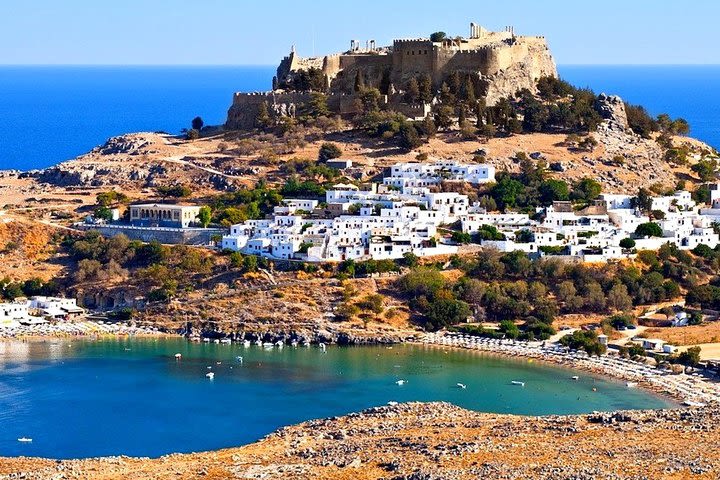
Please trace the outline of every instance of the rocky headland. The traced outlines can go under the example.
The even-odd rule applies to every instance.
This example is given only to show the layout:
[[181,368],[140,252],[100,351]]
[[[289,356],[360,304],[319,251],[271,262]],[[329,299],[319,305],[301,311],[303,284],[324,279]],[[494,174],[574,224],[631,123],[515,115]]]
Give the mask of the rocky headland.
[[128,479],[161,480],[173,478],[235,479],[385,479],[389,480],[468,479],[628,479],[716,479],[720,471],[719,429],[720,411],[713,408],[653,411],[624,411],[567,416],[524,417],[473,412],[445,403],[410,403],[377,407],[345,416],[316,420],[278,430],[254,444],[215,452],[170,455],[155,459],[120,457],[62,461],[22,458],[0,459],[0,479]]

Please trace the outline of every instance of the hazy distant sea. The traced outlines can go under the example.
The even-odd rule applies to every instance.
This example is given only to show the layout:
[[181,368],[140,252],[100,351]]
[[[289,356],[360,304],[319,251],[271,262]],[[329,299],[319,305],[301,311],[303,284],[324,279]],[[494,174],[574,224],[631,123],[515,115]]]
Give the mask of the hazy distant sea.
[[[79,66],[43,67],[0,66],[0,118],[4,122],[0,132],[0,169],[29,169],[46,167],[85,152],[114,135],[137,131],[166,131],[175,134],[187,126],[192,118],[199,114],[209,125],[223,122],[234,91],[269,89],[274,67],[265,66],[217,67],[92,67]],[[665,112],[686,118],[691,124],[692,134],[720,148],[720,66],[560,66],[561,76],[578,86],[589,86],[598,92],[617,93],[629,101],[645,105],[653,114]]]

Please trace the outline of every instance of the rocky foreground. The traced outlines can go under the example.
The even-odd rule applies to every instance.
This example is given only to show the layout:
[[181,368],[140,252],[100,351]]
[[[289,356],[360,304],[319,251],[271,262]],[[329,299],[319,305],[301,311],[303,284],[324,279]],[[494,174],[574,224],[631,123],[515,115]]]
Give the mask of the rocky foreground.
[[309,422],[282,429],[251,445],[207,453],[165,456],[158,459],[139,459],[123,457],[66,461],[21,458],[0,459],[0,479],[181,479],[193,478],[216,479],[385,479],[392,480],[471,479],[717,479],[720,474],[720,409],[714,408],[655,411],[630,411],[571,416],[525,417],[472,412],[446,403],[411,403],[367,409],[361,413]]

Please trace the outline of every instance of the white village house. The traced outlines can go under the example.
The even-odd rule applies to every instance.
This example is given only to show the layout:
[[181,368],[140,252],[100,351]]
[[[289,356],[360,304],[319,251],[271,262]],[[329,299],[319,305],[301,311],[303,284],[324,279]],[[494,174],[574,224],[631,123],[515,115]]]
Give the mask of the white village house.
[[10,302],[0,303],[0,328],[16,328],[23,324],[41,323],[46,320],[61,320],[70,319],[82,315],[86,312],[84,308],[79,307],[75,299],[55,297],[36,296],[29,299],[20,298]]
[[[700,209],[687,191],[651,198],[651,209],[659,218],[653,219],[641,213],[633,196],[618,194],[603,194],[584,209],[576,211],[570,202],[557,202],[538,210],[533,214],[488,212],[476,205],[471,205],[467,196],[459,193],[437,191],[442,182],[460,181],[475,184],[494,181],[495,169],[489,165],[443,161],[431,163],[400,163],[393,165],[382,183],[361,187],[351,184],[338,184],[326,191],[325,204],[321,209],[317,200],[285,199],[270,218],[248,221],[232,226],[229,234],[222,237],[221,248],[278,259],[297,259],[316,262],[352,259],[397,259],[410,252],[419,256],[457,253],[458,245],[438,235],[438,227],[459,222],[463,233],[476,234],[486,225],[496,228],[504,238],[479,242],[504,252],[518,250],[537,255],[552,254],[594,262],[627,257],[642,249],[657,249],[666,243],[673,243],[682,249],[692,249],[701,244],[714,248],[720,241],[714,225],[720,221],[720,186],[711,190],[712,208]],[[663,235],[656,237],[641,237],[636,234],[638,226],[653,221],[660,227]],[[635,249],[622,249],[621,240],[634,239]]]
[[[459,246],[438,241],[437,226],[458,221],[470,211],[468,196],[452,192],[432,192],[429,187],[445,180],[453,180],[480,183],[494,180],[494,168],[489,165],[466,165],[455,162],[431,163],[405,163],[391,166],[391,174],[381,185],[373,184],[366,189],[350,184],[338,184],[326,192],[324,212],[317,212],[318,203],[313,200],[285,199],[282,205],[275,208],[272,219],[252,220],[231,226],[229,235],[224,236],[221,244],[222,248],[279,259],[297,258],[309,261],[340,261],[348,259],[397,259],[410,252],[420,256],[456,253]],[[312,211],[319,214],[308,217]]]

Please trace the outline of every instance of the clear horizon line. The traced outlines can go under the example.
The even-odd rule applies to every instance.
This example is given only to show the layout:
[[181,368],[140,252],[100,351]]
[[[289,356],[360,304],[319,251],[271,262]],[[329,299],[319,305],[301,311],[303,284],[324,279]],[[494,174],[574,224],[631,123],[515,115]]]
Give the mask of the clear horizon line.
[[[134,64],[112,63],[101,64],[87,63],[0,63],[0,67],[132,67],[162,67],[203,68],[214,67],[219,68],[242,67],[276,68],[278,64],[229,63],[207,64],[169,64],[157,63],[159,64],[145,63]],[[720,63],[558,63],[557,65],[561,67],[583,66],[584,67],[598,66],[605,67],[619,66],[636,67],[665,67],[720,66]]]

